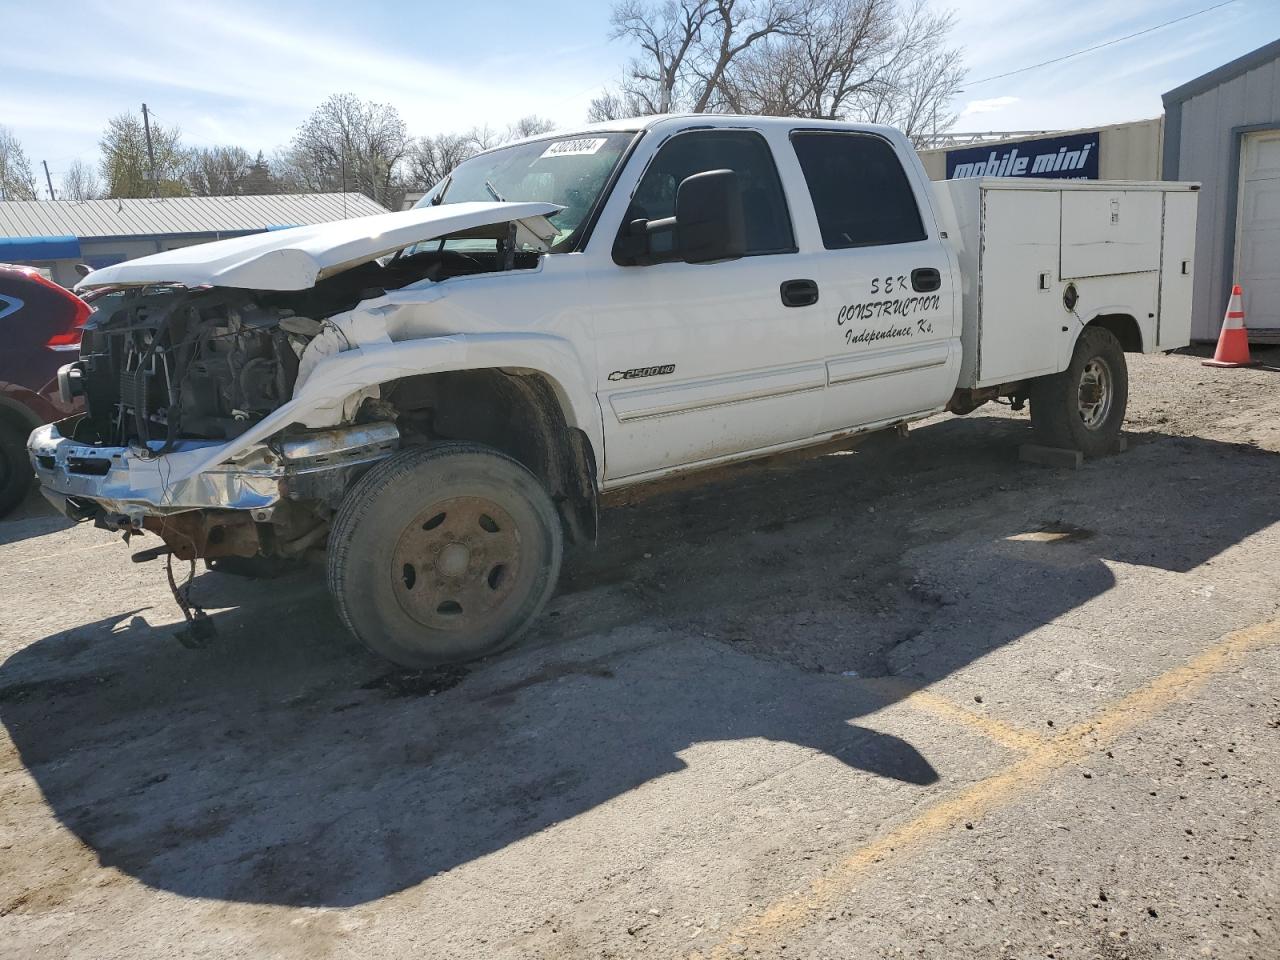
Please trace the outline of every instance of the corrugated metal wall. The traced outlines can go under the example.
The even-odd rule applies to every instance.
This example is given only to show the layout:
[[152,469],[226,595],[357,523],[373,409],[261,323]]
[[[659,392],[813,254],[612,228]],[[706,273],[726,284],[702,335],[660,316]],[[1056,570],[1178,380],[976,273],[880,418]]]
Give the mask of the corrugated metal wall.
[[1198,216],[1192,328],[1192,338],[1209,340],[1217,338],[1232,280],[1232,256],[1234,248],[1241,127],[1280,128],[1280,60],[1273,59],[1180,102],[1180,120],[1173,121],[1173,112],[1179,105],[1168,103],[1170,137],[1176,137],[1176,179],[1202,182]]
[[[1099,174],[1102,179],[1149,180],[1161,179],[1161,166],[1163,131],[1163,117],[1120,124],[1066,131],[1057,131],[1049,136],[1099,131]],[[946,148],[919,151],[928,176],[934,180],[946,179]],[[1039,139],[1041,137],[1021,137],[981,144],[995,149],[1010,144]]]

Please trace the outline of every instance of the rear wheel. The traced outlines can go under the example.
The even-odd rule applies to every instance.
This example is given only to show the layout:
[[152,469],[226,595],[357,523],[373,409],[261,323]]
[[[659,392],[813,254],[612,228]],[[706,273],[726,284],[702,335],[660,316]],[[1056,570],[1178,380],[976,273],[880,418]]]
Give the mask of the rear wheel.
[[11,424],[0,422],[0,516],[5,515],[21,503],[32,486],[33,474],[27,456],[25,444],[25,436]]
[[1095,457],[1114,452],[1117,448],[1127,406],[1128,380],[1127,367],[1120,343],[1110,331],[1100,327],[1087,327],[1078,338],[1069,367],[1061,373],[1032,381],[1030,394],[1032,423],[1041,441],[1047,445],[1081,450],[1086,456]]
[[563,551],[563,536],[555,507],[541,483],[522,465],[494,449],[474,444],[452,443],[408,450],[372,468],[346,495],[329,537],[328,578],[340,615],[353,634],[375,652],[406,667],[419,668],[473,659],[497,652],[515,642],[541,610],[556,584]]

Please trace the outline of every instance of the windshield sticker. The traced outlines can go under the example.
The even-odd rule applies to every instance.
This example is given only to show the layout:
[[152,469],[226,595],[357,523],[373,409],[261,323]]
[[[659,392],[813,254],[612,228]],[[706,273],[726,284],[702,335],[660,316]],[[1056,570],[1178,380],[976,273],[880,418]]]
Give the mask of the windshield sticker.
[[607,143],[607,138],[578,138],[567,140],[557,141],[549,145],[541,155],[539,159],[554,157],[594,155]]

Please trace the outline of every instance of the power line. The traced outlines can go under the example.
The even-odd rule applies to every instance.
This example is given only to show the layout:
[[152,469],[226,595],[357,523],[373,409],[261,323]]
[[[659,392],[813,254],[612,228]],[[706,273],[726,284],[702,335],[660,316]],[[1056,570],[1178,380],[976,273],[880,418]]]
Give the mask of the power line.
[[976,85],[1026,72],[1041,67],[1061,62],[1125,41],[1204,14],[1236,2],[1238,0],[1223,0],[1214,5],[1177,18],[1171,19],[1128,35],[1110,40],[1072,53],[996,75],[969,82],[965,88]]

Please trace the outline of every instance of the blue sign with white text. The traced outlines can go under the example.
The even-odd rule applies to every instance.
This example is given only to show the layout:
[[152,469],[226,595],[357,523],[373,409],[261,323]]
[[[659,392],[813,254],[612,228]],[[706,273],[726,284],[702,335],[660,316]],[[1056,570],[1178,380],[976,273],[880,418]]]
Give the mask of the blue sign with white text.
[[1050,137],[994,146],[981,146],[947,151],[946,172],[947,179],[978,177],[1029,177],[1055,179],[1099,179],[1099,132]]

